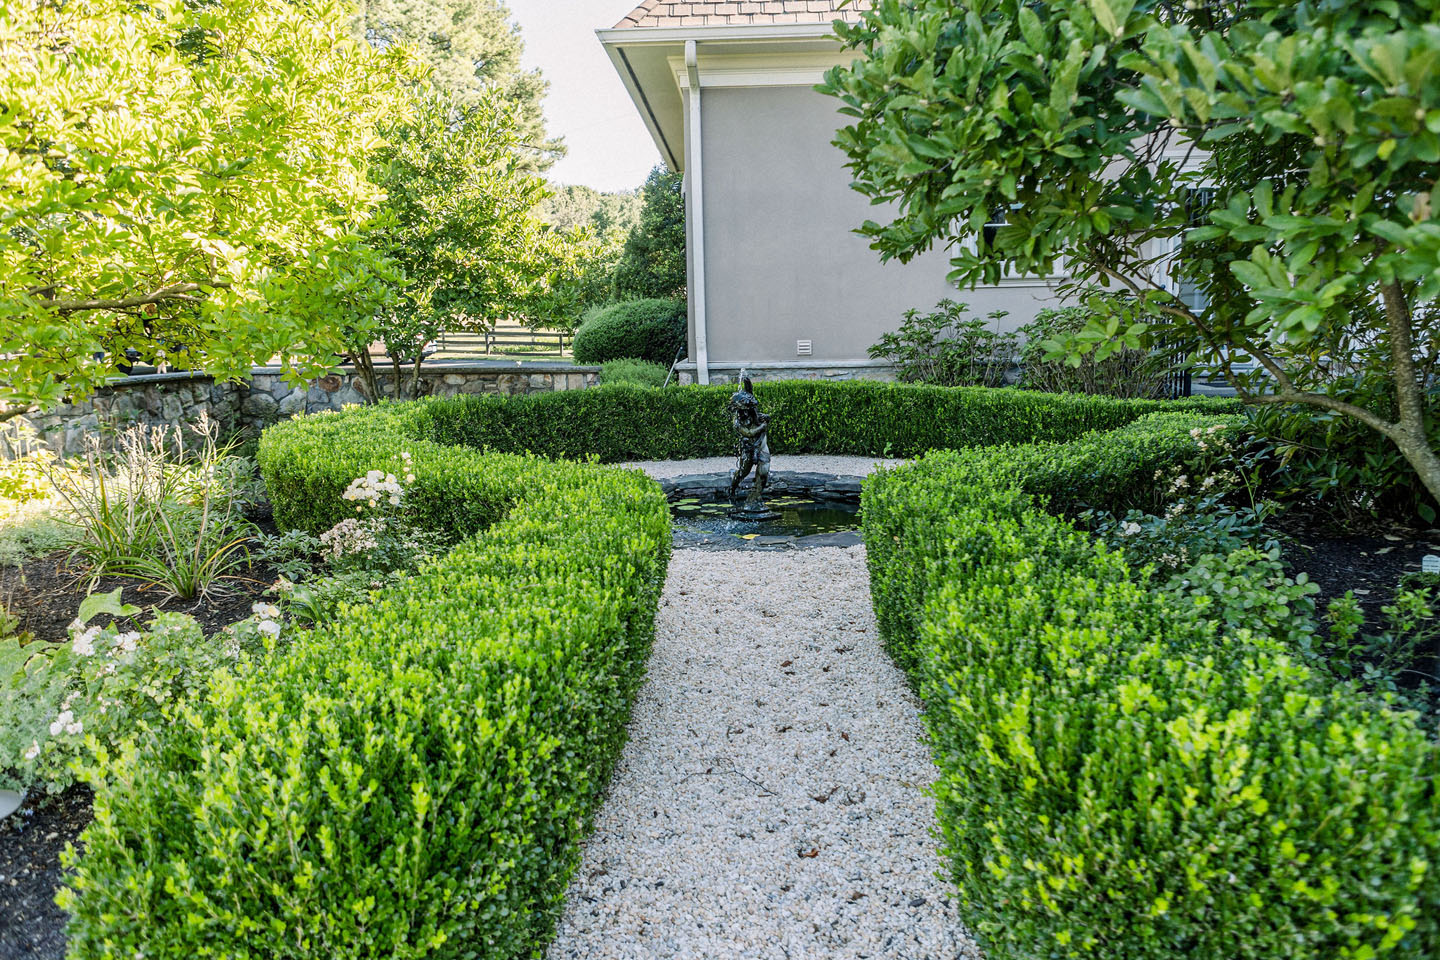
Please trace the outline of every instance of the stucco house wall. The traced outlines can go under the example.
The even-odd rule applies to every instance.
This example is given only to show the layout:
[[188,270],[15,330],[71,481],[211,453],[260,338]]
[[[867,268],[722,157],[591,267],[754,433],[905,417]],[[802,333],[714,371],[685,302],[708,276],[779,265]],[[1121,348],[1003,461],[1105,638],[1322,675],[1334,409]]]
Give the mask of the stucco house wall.
[[711,361],[800,361],[796,340],[810,340],[814,361],[861,361],[881,335],[898,327],[907,308],[927,310],[946,297],[968,303],[980,317],[994,310],[1010,311],[999,328],[1010,330],[1031,320],[1038,309],[1059,302],[1042,279],[999,287],[960,290],[945,278],[950,268],[946,251],[936,249],[906,264],[884,262],[855,229],[868,218],[881,219],[885,211],[851,188],[842,152],[831,143],[843,119],[834,100],[806,86],[721,87],[703,92],[704,216],[709,348]]
[[841,6],[841,0],[771,0],[765,3],[736,3],[717,0],[646,0],[613,28],[596,31],[669,168],[685,172],[691,349],[681,379],[732,378],[743,364],[761,376],[884,375],[883,366],[866,353],[883,333],[897,329],[908,309],[928,310],[945,297],[969,304],[973,315],[1008,310],[1000,329],[1015,329],[1046,305],[1060,305],[1052,280],[1015,278],[993,287],[960,290],[947,281],[949,253],[938,248],[906,264],[884,263],[855,230],[867,219],[883,220],[884,212],[851,188],[843,153],[830,142],[847,119],[838,112],[839,102],[814,90],[828,67],[850,61],[831,27],[832,20],[857,18],[857,4]]

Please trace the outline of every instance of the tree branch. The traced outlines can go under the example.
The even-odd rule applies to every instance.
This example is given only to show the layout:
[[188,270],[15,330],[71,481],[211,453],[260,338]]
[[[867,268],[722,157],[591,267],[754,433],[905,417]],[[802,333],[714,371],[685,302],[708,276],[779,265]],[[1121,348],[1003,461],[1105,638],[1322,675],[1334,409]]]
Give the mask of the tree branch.
[[202,299],[189,295],[207,288],[229,288],[229,283],[214,281],[203,284],[191,282],[176,284],[159,289],[147,294],[141,294],[126,298],[116,299],[69,300],[43,300],[39,302],[43,308],[60,313],[69,313],[93,310],[127,310],[142,306],[177,300],[190,303],[199,303]]
[[1400,424],[1415,437],[1423,441],[1425,437],[1423,395],[1414,360],[1410,312],[1399,283],[1391,281],[1381,287],[1386,316]]

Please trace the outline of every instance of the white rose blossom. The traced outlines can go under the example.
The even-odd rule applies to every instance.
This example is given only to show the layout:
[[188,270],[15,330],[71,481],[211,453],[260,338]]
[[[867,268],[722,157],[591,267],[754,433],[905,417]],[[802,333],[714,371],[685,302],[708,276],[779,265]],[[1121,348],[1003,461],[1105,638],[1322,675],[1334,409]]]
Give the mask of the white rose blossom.
[[257,629],[263,634],[272,638],[278,637],[281,631],[281,627],[279,623],[275,621],[266,619],[259,622]]
[[1140,524],[1132,521],[1126,521],[1121,526],[1121,533],[1125,536],[1130,536],[1140,532],[1142,528]]
[[73,712],[67,709],[61,711],[56,718],[49,726],[49,731],[52,736],[58,736],[63,731],[67,730],[69,726],[75,723]]
[[73,641],[72,648],[75,654],[86,657],[92,656],[95,652],[94,642],[100,631],[99,626],[94,626],[77,633]]
[[32,743],[29,749],[28,748],[24,755],[25,760],[30,761],[36,759],[40,753],[40,747],[37,741],[32,740]]

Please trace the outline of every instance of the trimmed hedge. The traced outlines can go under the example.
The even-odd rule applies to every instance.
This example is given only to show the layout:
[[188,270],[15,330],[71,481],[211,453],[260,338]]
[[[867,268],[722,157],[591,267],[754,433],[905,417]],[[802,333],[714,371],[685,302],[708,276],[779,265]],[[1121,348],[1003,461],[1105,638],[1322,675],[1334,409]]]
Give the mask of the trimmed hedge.
[[[1037,441],[1068,441],[1089,431],[1113,429],[1156,411],[1232,412],[1238,409],[1236,401],[1199,398],[1175,401],[1145,401],[981,388],[954,388],[869,381],[781,381],[755,383],[756,396],[771,418],[770,445],[774,453],[821,453],[910,457],[930,450]],[[733,455],[734,449],[726,405],[735,388],[731,385],[695,386],[658,391],[615,385],[510,398],[486,395],[463,396],[434,401],[423,407],[424,435],[436,442],[507,451],[533,451],[568,458],[597,457],[603,462]]]
[[599,382],[609,384],[626,384],[645,387],[660,387],[665,385],[670,371],[666,366],[649,361],[630,358],[617,359],[602,364]]
[[601,308],[586,318],[576,332],[573,343],[573,353],[576,363],[601,364],[615,359],[636,358],[662,364],[668,369],[686,342],[688,309],[685,300],[642,299],[622,302]]
[[1249,629],[1227,630],[1210,618],[1208,603],[1161,591],[1093,538],[1036,506],[1034,493],[1059,494],[1071,486],[1109,493],[1115,506],[1142,495],[1154,465],[1186,449],[1191,418],[1170,416],[1064,445],[940,453],[871,478],[862,497],[873,597],[886,643],[923,696],[937,767],[937,812],[966,924],[980,935],[991,960],[1048,957],[1214,960],[1440,956],[1440,753],[1413,719],[1309,669],[1281,642]]
[[303,418],[271,428],[262,437],[259,456],[279,524],[319,531],[347,514],[341,490],[366,469],[394,469],[399,450],[413,453],[412,506],[425,524],[468,539],[401,585],[304,638],[286,655],[216,676],[207,696],[177,712],[168,730],[142,734],[133,752],[113,760],[96,794],[95,815],[68,895],[71,958],[180,958],[513,957],[531,955],[547,938],[578,857],[578,844],[624,738],[630,702],[642,678],[670,547],[667,504],[657,485],[636,472],[443,447],[420,438],[423,404]]

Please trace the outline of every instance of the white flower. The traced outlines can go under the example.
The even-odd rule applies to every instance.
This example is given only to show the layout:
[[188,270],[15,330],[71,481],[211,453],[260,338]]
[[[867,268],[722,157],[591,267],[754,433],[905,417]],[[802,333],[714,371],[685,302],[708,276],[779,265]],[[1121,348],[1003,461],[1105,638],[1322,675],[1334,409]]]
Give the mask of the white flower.
[[1121,526],[1121,533],[1126,536],[1130,536],[1140,532],[1142,528],[1140,524],[1132,521],[1126,521]]
[[28,761],[33,760],[40,755],[40,747],[36,741],[32,740],[32,744],[28,750],[24,753],[24,759]]
[[266,619],[259,622],[257,628],[261,633],[273,638],[278,637],[281,631],[281,627],[279,623],[275,621]]
[[74,633],[85,631],[85,624],[77,618],[70,623],[68,627],[69,632]]
[[407,451],[403,451],[399,454],[401,458],[407,461],[411,459],[411,453]]
[[76,655],[88,657],[95,653],[94,640],[98,636],[100,628],[98,626],[89,628],[78,634],[74,637],[72,648]]
[[252,606],[252,612],[257,616],[266,619],[274,619],[279,617],[281,612],[277,605],[265,603],[257,603]]
[[392,495],[388,498],[391,505],[398,506],[401,501],[399,495]]
[[407,483],[414,483],[416,479],[414,473],[407,473],[405,479]]
[[74,724],[74,716],[72,711],[67,709],[62,711],[50,725],[49,729],[51,736],[58,736],[63,730],[67,730],[69,726]]
[[140,632],[131,631],[125,633],[119,634],[115,639],[116,650],[122,654],[129,654],[134,652],[137,648],[139,640],[141,636]]

